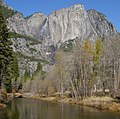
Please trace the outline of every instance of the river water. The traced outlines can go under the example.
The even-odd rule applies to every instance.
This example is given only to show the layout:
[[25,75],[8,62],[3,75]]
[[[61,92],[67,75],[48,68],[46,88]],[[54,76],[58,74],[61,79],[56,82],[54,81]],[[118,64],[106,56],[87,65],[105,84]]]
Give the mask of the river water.
[[0,110],[0,119],[120,119],[120,113],[107,111],[100,111],[96,109],[74,105],[59,103],[49,102],[34,100],[30,99],[26,99],[22,98],[24,99],[16,99],[9,103],[7,108],[2,110]]

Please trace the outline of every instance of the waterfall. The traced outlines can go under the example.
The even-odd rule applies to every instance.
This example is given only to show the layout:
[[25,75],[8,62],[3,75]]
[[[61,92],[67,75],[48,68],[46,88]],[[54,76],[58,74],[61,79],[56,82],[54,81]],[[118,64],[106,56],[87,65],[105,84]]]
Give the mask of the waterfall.
[[45,20],[45,22],[41,31],[41,32],[45,32],[44,31],[47,25],[48,20],[48,16]]

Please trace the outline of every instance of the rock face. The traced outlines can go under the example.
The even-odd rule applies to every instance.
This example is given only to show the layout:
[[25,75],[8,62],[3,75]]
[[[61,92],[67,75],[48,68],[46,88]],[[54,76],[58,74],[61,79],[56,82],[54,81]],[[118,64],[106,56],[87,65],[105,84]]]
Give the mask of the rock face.
[[68,40],[69,39],[73,39],[77,37],[79,37],[83,39],[87,38],[91,33],[91,37],[94,37],[92,36],[97,35],[92,26],[89,20],[88,14],[84,9],[83,5],[74,5],[69,8],[63,9],[56,11],[55,11],[50,15],[49,15],[43,28],[39,33],[39,36],[43,35],[44,39],[48,39],[50,43],[51,42],[57,43],[60,42],[64,42]]
[[47,42],[53,43],[64,42],[68,40],[69,39],[74,39],[77,37],[78,37],[84,40],[84,39],[89,38],[92,40],[99,36],[103,37],[108,36],[115,34],[116,34],[116,31],[113,25],[107,21],[106,17],[102,14],[94,10],[92,10],[86,11],[83,6],[84,5],[77,4],[79,5],[74,5],[68,8],[62,9],[54,12],[48,16],[44,22],[43,28],[39,32],[38,38],[42,38],[41,37],[45,40],[47,39]]
[[102,37],[106,37],[114,35],[117,33],[112,23],[108,22],[106,16],[105,15],[94,10],[89,10],[87,11],[89,19],[91,23],[91,24],[93,27],[97,34],[98,35],[100,35]]
[[8,27],[9,27],[11,32],[15,32],[20,34],[27,35],[34,37],[36,37],[36,35],[41,28],[43,24],[43,22],[46,18],[46,16],[44,14],[40,13],[36,13],[30,16],[31,17],[24,18],[24,16],[20,13],[18,13],[14,15],[8,19]]
[[43,26],[43,21],[48,17],[41,13],[36,13],[32,15],[26,19],[26,21],[29,27],[31,35],[32,34],[35,38],[37,36],[35,35],[39,32],[40,28],[41,30]]
[[19,13],[18,13],[10,18],[8,19],[9,23],[10,30],[14,32],[31,36],[36,38],[40,40],[44,40],[43,42],[50,44],[56,44],[60,42],[64,42],[70,39],[73,39],[77,37],[82,38],[83,40],[87,38],[95,39],[98,35],[99,36],[103,37],[111,35],[116,34],[116,31],[114,27],[111,23],[107,21],[106,16],[94,10],[90,10],[86,11],[83,6],[84,5],[76,4],[78,5],[74,5],[68,8],[65,8],[54,12],[48,16],[45,15],[41,13],[36,13],[27,18],[25,18]]
[[28,40],[25,38],[12,38],[13,45],[12,46],[15,53],[16,51],[17,58],[18,56],[19,69],[20,75],[23,76],[26,70],[32,75],[37,68],[37,66],[38,62],[44,63],[42,61],[46,60],[45,59],[45,55],[42,51],[41,48],[42,50],[42,46],[41,42],[36,41],[32,41],[28,39]]
[[18,55],[19,67],[20,67],[19,70],[21,76],[23,76],[26,70],[32,75],[35,71],[37,69],[37,65],[39,61],[43,66],[46,62],[46,60],[48,60],[44,51],[44,46],[40,39],[36,38],[36,35],[40,28],[42,24],[42,22],[46,17],[46,16],[40,13],[37,13],[27,18],[23,18],[25,17],[20,13],[18,13],[12,16],[13,17],[8,18],[8,26],[11,32],[15,34],[17,33],[17,37],[16,34],[14,39],[14,37],[12,38],[11,39],[13,43],[12,48],[13,46],[13,49],[16,53]]
[[9,27],[11,32],[13,32],[25,35],[30,35],[31,37],[29,26],[28,27],[27,23],[22,14],[18,13],[12,16],[13,17],[8,18],[8,27]]
[[[94,10],[90,10],[86,11],[83,6],[84,5],[78,4],[76,5],[70,6],[72,7],[62,9],[54,12],[47,16],[41,13],[36,13],[26,18],[25,19],[23,15],[19,13],[18,13],[9,18],[8,19],[8,26],[10,29],[10,31],[22,35],[22,37],[12,38],[13,44],[13,48],[16,53],[23,54],[21,55],[25,57],[19,57],[19,61],[20,69],[21,74],[24,74],[26,68],[30,70],[30,73],[32,73],[36,70],[37,64],[37,63],[41,61],[46,60],[49,62],[52,62],[52,59],[54,55],[54,53],[58,46],[67,41],[70,39],[74,39],[77,37],[81,38],[83,40],[87,38],[91,40],[95,40],[98,36],[104,37],[111,36],[117,34],[117,32],[114,27],[111,23],[107,21],[106,16]],[[5,4],[3,6],[7,7]],[[23,69],[24,66],[24,71]]]

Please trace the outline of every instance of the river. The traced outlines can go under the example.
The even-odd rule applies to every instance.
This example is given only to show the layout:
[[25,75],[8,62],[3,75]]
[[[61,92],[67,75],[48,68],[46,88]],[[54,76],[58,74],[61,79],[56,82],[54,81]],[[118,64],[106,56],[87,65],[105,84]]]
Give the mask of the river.
[[96,109],[85,107],[74,105],[60,103],[48,102],[36,100],[28,99],[24,99],[24,98],[22,99],[16,99],[9,103],[7,108],[2,110],[0,110],[0,119],[120,119],[120,113],[107,111],[100,111]]

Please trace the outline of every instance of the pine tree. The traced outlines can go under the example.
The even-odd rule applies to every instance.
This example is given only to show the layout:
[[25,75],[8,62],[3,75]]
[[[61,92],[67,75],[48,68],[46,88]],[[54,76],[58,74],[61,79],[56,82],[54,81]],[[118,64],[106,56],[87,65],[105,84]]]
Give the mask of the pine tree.
[[3,84],[6,86],[7,86],[11,84],[11,80],[14,76],[14,78],[18,77],[18,66],[17,59],[16,59],[12,48],[11,47],[12,43],[9,39],[9,29],[7,27],[7,22],[2,13],[1,6],[0,9],[0,88],[2,83]]

